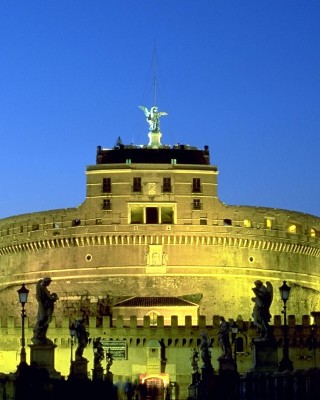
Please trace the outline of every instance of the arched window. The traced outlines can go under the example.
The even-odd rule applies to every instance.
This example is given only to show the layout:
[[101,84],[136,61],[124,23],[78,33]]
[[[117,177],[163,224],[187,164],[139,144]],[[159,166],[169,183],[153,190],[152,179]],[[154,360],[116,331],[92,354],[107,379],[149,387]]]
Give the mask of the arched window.
[[317,236],[317,231],[313,228],[311,228],[310,231],[310,236],[313,237],[317,237],[318,235]]
[[288,228],[288,233],[292,234],[296,234],[297,232],[297,226],[295,224],[291,224]]
[[236,338],[236,349],[237,353],[243,353],[244,351],[244,342],[242,337],[240,336]]
[[151,326],[156,326],[157,324],[157,319],[158,315],[155,311],[151,311],[147,313],[147,316],[151,317],[150,318],[150,326],[153,325]]
[[274,222],[273,219],[269,218],[265,218],[265,228],[268,229],[272,229],[273,227]]

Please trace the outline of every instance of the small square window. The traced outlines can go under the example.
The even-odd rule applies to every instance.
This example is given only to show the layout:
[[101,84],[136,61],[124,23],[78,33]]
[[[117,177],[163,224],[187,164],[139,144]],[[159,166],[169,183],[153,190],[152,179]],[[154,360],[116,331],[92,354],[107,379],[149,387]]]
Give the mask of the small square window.
[[192,185],[192,192],[195,193],[201,193],[201,179],[199,178],[193,178]]
[[77,226],[81,225],[81,220],[79,219],[74,219],[72,222],[72,226]]
[[111,178],[103,178],[102,191],[104,193],[111,193]]
[[200,210],[202,209],[202,205],[200,199],[193,199],[193,203],[192,204],[193,210]]
[[133,192],[141,192],[141,179],[140,177],[137,177],[133,178]]
[[103,204],[102,206],[103,210],[111,210],[111,200],[109,199],[105,199],[103,200]]
[[163,187],[162,189],[163,193],[171,193],[172,189],[171,188],[171,178],[163,178]]
[[227,218],[223,220],[224,227],[225,226],[232,226],[232,220]]

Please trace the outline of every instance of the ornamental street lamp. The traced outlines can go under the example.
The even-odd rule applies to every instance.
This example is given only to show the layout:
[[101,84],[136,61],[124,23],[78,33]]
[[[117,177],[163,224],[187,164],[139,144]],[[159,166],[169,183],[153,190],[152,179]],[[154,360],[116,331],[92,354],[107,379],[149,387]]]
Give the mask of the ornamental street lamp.
[[19,297],[19,301],[21,305],[22,309],[21,311],[22,325],[21,349],[20,356],[20,367],[23,363],[23,365],[27,364],[26,361],[25,339],[25,317],[26,319],[25,305],[27,302],[29,291],[25,286],[24,282],[19,290],[17,290]]
[[289,298],[291,287],[289,287],[286,283],[286,281],[283,281],[283,285],[279,288],[280,294],[280,296],[283,302],[283,309],[282,313],[284,314],[284,331],[283,352],[283,357],[279,364],[279,371],[283,371],[287,370],[292,371],[293,369],[293,364],[289,357],[288,331],[287,321],[286,308],[287,310],[286,303]]

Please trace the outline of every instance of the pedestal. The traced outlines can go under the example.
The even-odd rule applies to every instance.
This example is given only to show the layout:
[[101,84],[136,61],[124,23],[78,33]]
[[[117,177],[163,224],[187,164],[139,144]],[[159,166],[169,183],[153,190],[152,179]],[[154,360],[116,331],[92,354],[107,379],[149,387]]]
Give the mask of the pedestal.
[[113,383],[113,373],[111,371],[107,371],[105,375],[105,381],[108,382]]
[[212,366],[208,365],[201,368],[201,380],[195,386],[195,390],[196,400],[205,400],[214,399],[215,395],[216,388],[216,384],[214,374],[214,370]]
[[261,340],[253,339],[254,349],[254,366],[253,371],[262,372],[274,372],[278,370],[278,358],[277,345],[275,340]]
[[219,373],[232,372],[237,372],[237,365],[234,359],[233,358],[229,358],[227,359],[218,359],[219,363]]
[[207,382],[213,380],[214,370],[212,366],[206,366],[201,368],[201,381],[203,382]]
[[69,377],[69,379],[84,380],[88,380],[88,360],[84,358],[83,359],[72,361],[71,365],[71,369]]
[[192,375],[192,385],[196,385],[200,380],[200,373],[198,372],[193,372]]
[[95,366],[92,370],[92,376],[94,381],[103,381],[104,370],[102,366]]
[[56,345],[52,344],[33,344],[29,345],[30,349],[30,365],[38,369],[44,368],[48,371],[51,377],[61,377],[61,374],[55,370],[54,366],[55,356],[55,351]]
[[188,399],[191,400],[196,400],[199,398],[198,393],[198,386],[200,382],[200,377],[201,377],[200,373],[196,371],[192,373],[192,382],[188,387]]

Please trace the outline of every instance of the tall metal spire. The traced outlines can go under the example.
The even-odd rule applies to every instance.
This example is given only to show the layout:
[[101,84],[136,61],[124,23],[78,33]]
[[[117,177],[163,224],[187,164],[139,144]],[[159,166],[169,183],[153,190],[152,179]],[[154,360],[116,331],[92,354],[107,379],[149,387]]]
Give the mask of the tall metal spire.
[[154,74],[153,78],[154,92],[154,105],[149,109],[144,106],[138,106],[144,113],[146,117],[147,122],[149,125],[149,142],[148,146],[154,148],[158,148],[162,146],[161,142],[161,138],[162,134],[160,131],[160,122],[159,120],[161,116],[169,115],[165,112],[159,112],[157,105],[157,56],[156,45],[155,45],[152,58],[153,64],[153,70]]
[[156,100],[157,92],[157,58],[156,46],[155,44],[153,55],[154,73],[154,106],[158,105],[157,104],[157,98]]

